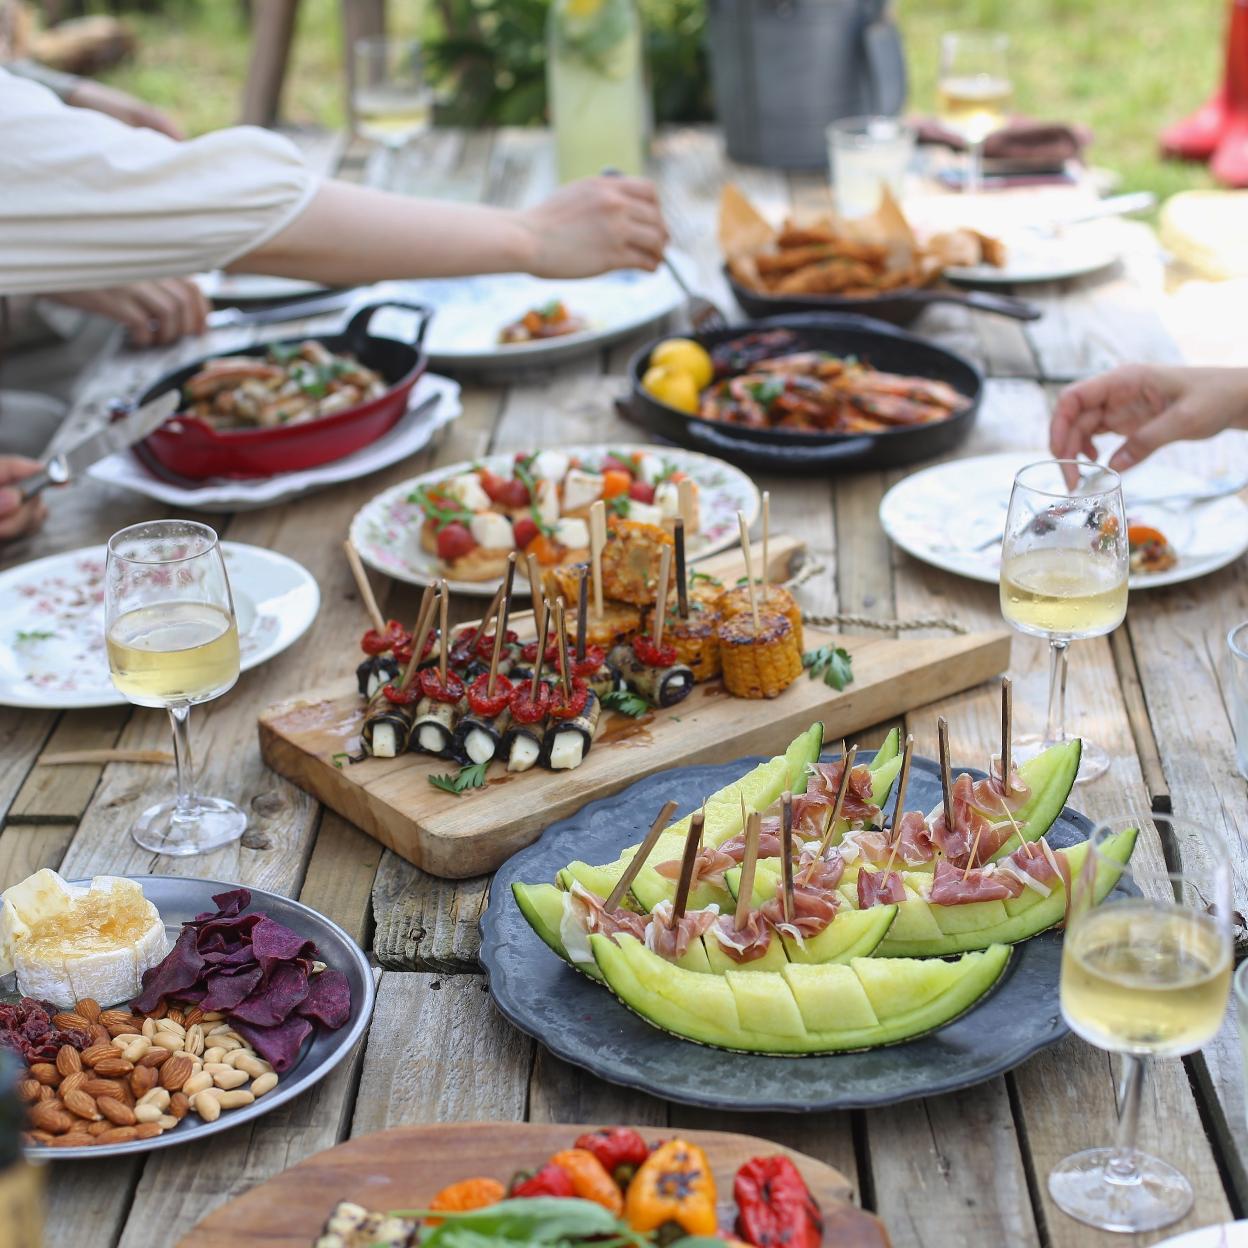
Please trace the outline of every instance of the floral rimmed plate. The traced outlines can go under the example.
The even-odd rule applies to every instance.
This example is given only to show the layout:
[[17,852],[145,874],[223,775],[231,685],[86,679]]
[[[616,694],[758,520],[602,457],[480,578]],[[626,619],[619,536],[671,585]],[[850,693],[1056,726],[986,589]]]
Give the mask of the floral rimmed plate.
[[[446,466],[394,486],[373,498],[353,518],[349,534],[362,559],[376,570],[400,580],[420,585],[436,582],[440,575],[436,558],[420,548],[419,537],[422,513],[409,497],[421,485],[434,484],[479,465],[509,477],[514,461],[514,452],[492,454],[479,460]],[[739,542],[737,511],[742,510],[751,525],[761,509],[758,490],[746,474],[719,459],[683,449],[636,444],[603,443],[559,447],[568,455],[593,462],[613,451],[620,453],[647,452],[670,462],[698,484],[700,527],[687,541],[687,554],[691,560],[717,553]],[[497,579],[478,582],[449,581],[450,590],[469,595],[491,597],[501,582]],[[523,580],[517,586],[523,592]]]
[[[0,574],[0,705],[46,709],[69,709],[126,704],[110,680],[104,637],[104,576],[106,549],[102,546],[77,550],[18,565]],[[239,630],[241,671],[249,671],[284,650],[301,637],[316,616],[321,599],[316,581],[305,568],[282,554],[250,545],[223,541],[222,546],[234,598]]]

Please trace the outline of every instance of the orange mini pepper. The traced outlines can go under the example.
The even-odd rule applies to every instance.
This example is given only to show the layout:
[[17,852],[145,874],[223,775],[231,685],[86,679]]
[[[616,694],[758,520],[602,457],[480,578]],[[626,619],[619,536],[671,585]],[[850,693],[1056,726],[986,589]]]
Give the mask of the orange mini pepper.
[[653,1232],[670,1225],[691,1236],[712,1236],[717,1231],[716,1188],[712,1171],[706,1156],[700,1147],[675,1138],[659,1146],[640,1167],[629,1186],[625,1199],[624,1216],[630,1227],[641,1232]]
[[612,1177],[594,1154],[584,1149],[575,1148],[555,1153],[549,1161],[564,1171],[571,1181],[575,1197],[599,1204],[617,1217],[622,1213],[624,1203],[620,1190]]
[[627,495],[633,480],[628,472],[620,469],[608,469],[603,474],[603,488],[602,495],[604,499],[610,499],[620,495]]
[[[429,1209],[450,1212],[461,1212],[484,1208],[502,1201],[506,1195],[506,1189],[502,1183],[492,1178],[476,1177],[459,1181],[441,1189],[429,1203]],[[429,1218],[427,1223],[431,1226],[441,1225],[442,1219]]]

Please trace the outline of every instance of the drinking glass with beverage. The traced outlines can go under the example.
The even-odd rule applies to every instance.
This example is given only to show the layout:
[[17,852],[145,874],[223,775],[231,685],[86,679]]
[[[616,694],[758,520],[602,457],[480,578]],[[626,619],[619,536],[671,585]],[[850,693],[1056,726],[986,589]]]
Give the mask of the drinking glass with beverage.
[[1227,637],[1230,659],[1229,682],[1231,719],[1235,738],[1237,765],[1241,775],[1248,778],[1248,622],[1244,622],[1231,629]]
[[830,169],[839,215],[849,218],[870,215],[877,210],[885,187],[896,201],[900,201],[904,188],[904,177],[914,151],[915,131],[911,124],[901,119],[881,116],[847,118],[831,123],[826,130]]
[[168,709],[172,726],[177,774],[177,795],[145,810],[131,832],[136,843],[152,852],[180,856],[206,852],[238,839],[246,828],[245,812],[227,800],[196,794],[189,738],[190,706],[219,697],[236,683],[240,668],[238,631],[231,591],[217,534],[206,525],[187,520],[164,520],[132,525],[109,539],[105,578],[106,650],[114,686],[133,704]]
[[416,41],[379,36],[358,39],[355,44],[352,89],[352,105],[357,131],[366,138],[382,145],[387,166],[393,163],[399,151],[430,128],[433,109],[433,91],[426,80],[421,45]]
[[1009,37],[996,32],[953,32],[942,36],[938,88],[938,114],[941,121],[965,140],[968,154],[965,191],[977,194],[982,188],[982,152],[985,138],[1006,123],[1013,90],[1008,70]]
[[[1215,1037],[1224,1017],[1231,983],[1232,949],[1230,860],[1227,841],[1215,827],[1142,811],[1103,823],[1094,830],[1083,866],[1072,883],[1059,985],[1064,1021],[1085,1041],[1122,1057],[1118,1135],[1114,1146],[1089,1149],[1065,1158],[1049,1175],[1049,1190],[1056,1204],[1071,1216],[1100,1229],[1125,1232],[1156,1230],[1181,1218],[1193,1204],[1192,1186],[1177,1167],[1135,1149],[1144,1063],[1149,1056],[1176,1057],[1196,1051]],[[1112,851],[1111,838],[1130,827],[1139,830],[1135,851],[1125,866]],[[1096,905],[1096,891],[1116,879],[1118,891]]]
[[[1024,760],[1066,739],[1065,706],[1068,649],[1071,641],[1108,634],[1124,620],[1127,605],[1129,547],[1120,478],[1112,471],[1085,461],[1042,461],[1024,468],[1015,476],[1004,533],[1000,579],[1000,602],[1004,619],[1019,631],[1050,641],[1050,679],[1045,735],[1023,736],[1016,742],[1016,756]],[[1109,767],[1108,755],[1084,738],[1078,780],[1083,783],[1100,775]]]

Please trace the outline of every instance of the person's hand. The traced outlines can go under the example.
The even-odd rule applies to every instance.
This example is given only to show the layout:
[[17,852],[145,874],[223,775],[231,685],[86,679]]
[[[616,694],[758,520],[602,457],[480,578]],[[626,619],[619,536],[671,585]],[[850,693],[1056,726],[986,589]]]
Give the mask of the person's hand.
[[633,268],[653,271],[660,262],[669,238],[653,184],[642,179],[604,176],[581,180],[564,187],[541,203],[519,214],[522,226],[531,234],[532,248],[528,270],[536,276],[559,279],[591,276],[614,269]]
[[1147,365],[1127,365],[1069,387],[1059,397],[1051,422],[1050,445],[1054,457],[1074,460],[1081,451],[1095,461],[1097,454],[1092,438],[1099,433],[1112,432],[1126,435],[1126,440],[1112,455],[1107,465],[1116,471],[1124,472],[1169,442],[1208,438],[1230,427],[1248,427],[1248,369],[1163,367]]
[[185,336],[204,333],[209,304],[198,285],[187,279],[177,278],[127,284],[117,287],[47,296],[56,302],[117,321],[125,327],[131,344],[137,347],[167,345]]
[[46,507],[39,495],[27,502],[23,502],[20,492],[13,484],[38,471],[40,467],[39,462],[20,456],[0,455],[0,541],[10,540],[35,531],[43,524],[47,514]]
[[184,139],[184,134],[175,121],[162,111],[123,91],[89,79],[82,79],[70,92],[66,99],[67,104],[103,113],[133,127],[151,129],[176,140]]

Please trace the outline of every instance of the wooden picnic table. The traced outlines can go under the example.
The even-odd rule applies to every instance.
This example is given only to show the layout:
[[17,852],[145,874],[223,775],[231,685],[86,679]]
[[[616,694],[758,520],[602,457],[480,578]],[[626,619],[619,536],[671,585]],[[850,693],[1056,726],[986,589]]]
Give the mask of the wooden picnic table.
[[[956,1095],[871,1111],[812,1116],[705,1112],[618,1089],[554,1058],[495,1014],[476,960],[479,916],[487,901],[488,878],[441,882],[408,865],[262,765],[255,723],[264,707],[342,675],[364,619],[340,546],[352,514],[374,493],[417,472],[493,450],[642,436],[614,413],[628,344],[507,387],[467,385],[462,416],[431,449],[385,472],[266,510],[206,517],[227,538],[277,549],[313,571],[324,594],[319,617],[303,640],[194,715],[195,747],[204,790],[237,800],[251,816],[242,842],[200,859],[161,859],[138,849],[128,835],[133,818],[172,777],[149,764],[39,766],[40,755],[78,749],[168,748],[166,716],[130,707],[63,712],[0,709],[0,887],[48,864],[75,878],[97,872],[176,873],[236,881],[295,896],[333,918],[375,955],[378,1005],[366,1043],[311,1093],[256,1122],[210,1140],[133,1159],[59,1164],[50,1173],[47,1242],[61,1247],[109,1244],[138,1248],[170,1244],[222,1201],[341,1139],[397,1124],[465,1120],[594,1121],[749,1131],[801,1149],[841,1168],[864,1204],[881,1213],[898,1248],[1049,1244],[1066,1248],[1122,1242],[1069,1220],[1048,1200],[1046,1174],[1067,1152],[1111,1140],[1117,1117],[1110,1059],[1071,1037],[1008,1074]],[[1126,628],[1074,647],[1071,681],[1072,728],[1090,733],[1114,758],[1109,776],[1075,791],[1073,804],[1093,817],[1140,805],[1237,822],[1245,802],[1220,680],[1226,629],[1248,615],[1248,581],[1242,564],[1197,582],[1132,598]],[[1027,290],[1046,315],[1029,326],[949,308],[929,308],[916,328],[978,360],[989,378],[977,428],[957,455],[1045,446],[1049,403],[1062,383],[1126,360],[1176,361],[1179,357],[1156,312],[1162,268],[1147,227],[1121,223],[1124,264],[1092,280]],[[761,480],[772,492],[775,530],[799,534],[828,571],[800,590],[807,610],[891,619],[939,615],[978,629],[1001,626],[996,590],[925,567],[892,549],[875,518],[881,495],[903,472],[865,471],[827,479]],[[1195,1212],[1176,1230],[1225,1220],[1248,1200],[1242,1063],[1232,1020],[1204,1054],[1154,1064],[1146,1089],[1140,1143],[1179,1165],[1196,1188]],[[710,131],[678,131],[656,143],[655,171],[677,245],[696,260],[704,290],[730,307],[718,268],[713,222],[721,183],[731,176],[769,213],[818,201],[822,179],[729,166]],[[399,166],[400,189],[511,205],[537,198],[554,180],[548,137],[537,131],[435,135],[418,163]],[[124,525],[164,513],[153,501],[85,480],[52,501],[52,518],[42,534],[3,550],[6,565],[98,542]],[[921,750],[932,753],[937,712],[949,716],[955,762],[980,763],[998,728],[995,683],[905,716]],[[87,382],[76,424],[98,417],[100,405],[205,348],[198,342],[164,352],[121,353]],[[1026,730],[1042,723],[1047,674],[1045,647],[1019,636],[1013,646],[1016,718]],[[1248,460],[1238,434],[1168,453],[1175,462],[1222,466]],[[412,618],[416,594],[409,585],[378,584],[386,613]],[[360,151],[321,145],[321,158],[361,177]],[[1248,913],[1244,855],[1236,844],[1237,909]],[[228,350],[254,336],[239,330],[215,334],[211,349]],[[876,745],[889,724],[860,735],[863,747]],[[476,600],[456,603],[462,619],[481,606]]]

